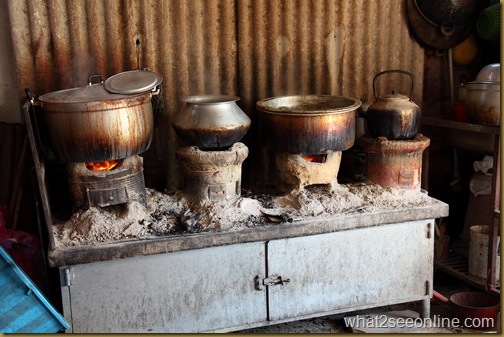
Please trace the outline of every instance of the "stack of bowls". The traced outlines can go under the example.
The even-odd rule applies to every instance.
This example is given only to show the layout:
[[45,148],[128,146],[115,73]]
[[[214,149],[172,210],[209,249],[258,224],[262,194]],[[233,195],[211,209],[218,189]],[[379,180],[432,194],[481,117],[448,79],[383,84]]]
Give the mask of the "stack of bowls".
[[496,63],[494,64],[490,64],[481,69],[477,76],[475,81],[469,82],[465,85],[467,93],[465,99],[465,108],[470,122],[478,124],[493,126],[500,126],[500,63]]

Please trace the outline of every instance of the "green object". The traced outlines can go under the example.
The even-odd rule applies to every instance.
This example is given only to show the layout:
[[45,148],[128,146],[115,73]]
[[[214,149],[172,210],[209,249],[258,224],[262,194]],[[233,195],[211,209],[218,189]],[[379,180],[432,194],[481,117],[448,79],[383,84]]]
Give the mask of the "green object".
[[476,25],[476,29],[479,36],[483,39],[496,43],[500,43],[500,26],[501,8],[501,4],[497,3],[490,6],[484,9],[480,14],[477,20]]

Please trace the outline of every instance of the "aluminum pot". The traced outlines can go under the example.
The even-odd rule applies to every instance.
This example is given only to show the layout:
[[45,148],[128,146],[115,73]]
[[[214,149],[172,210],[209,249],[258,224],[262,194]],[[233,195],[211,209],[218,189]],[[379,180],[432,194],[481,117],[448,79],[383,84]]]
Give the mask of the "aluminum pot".
[[267,98],[256,102],[256,106],[261,113],[261,127],[262,139],[265,147],[275,152],[307,155],[316,154],[323,154],[333,151],[343,151],[353,146],[355,139],[355,121],[356,111],[362,104],[360,100],[348,97],[325,95],[299,95],[297,96],[284,96]]
[[476,81],[474,82],[470,82],[465,85],[466,90],[465,103],[465,109],[470,122],[478,124],[493,126],[500,126],[500,102],[501,98],[500,87],[500,82],[484,81]]
[[[369,132],[374,137],[385,137],[390,140],[402,140],[415,138],[420,124],[421,111],[420,107],[411,101],[415,82],[413,75],[409,72],[401,70],[388,70],[376,74],[373,80],[373,87],[375,99],[374,103],[370,105],[366,112]],[[411,81],[411,86],[409,96],[398,94],[393,91],[391,94],[381,95],[377,95],[376,81],[381,75],[395,73],[404,74],[410,77]]]
[[252,121],[238,106],[236,102],[241,98],[235,96],[215,95],[201,95],[199,96],[189,96],[184,99],[185,105],[181,111],[174,118],[172,124],[176,134],[183,140],[189,144],[197,146],[201,149],[208,150],[216,150],[226,148],[241,140],[245,135],[250,127]]
[[150,98],[157,92],[153,91],[132,95],[114,94],[107,91],[102,83],[88,84],[88,86],[52,92],[40,96],[37,101],[31,99],[33,105],[42,107],[40,114],[44,134],[54,154],[60,159],[67,162],[95,162],[120,159],[141,153],[147,150],[151,143],[154,125],[153,111]]

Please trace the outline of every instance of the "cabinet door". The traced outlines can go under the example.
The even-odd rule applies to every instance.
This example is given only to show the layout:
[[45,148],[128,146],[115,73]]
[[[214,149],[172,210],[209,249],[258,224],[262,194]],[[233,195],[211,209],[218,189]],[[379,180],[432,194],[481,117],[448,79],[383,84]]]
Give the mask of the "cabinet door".
[[254,279],[251,275],[265,274],[264,242],[252,243],[129,258],[74,266],[70,270],[72,285],[62,288],[63,292],[68,291],[65,313],[67,319],[70,315],[73,332],[190,332],[205,331],[258,322],[266,320],[266,293],[254,290]]
[[290,279],[288,283],[268,287],[269,297],[269,320],[276,320],[346,309],[385,305],[424,299],[429,292],[433,275],[433,251],[432,226],[428,226],[429,221],[416,221],[397,224],[392,224],[360,229],[288,239],[275,240],[268,243],[267,258],[269,278],[280,276],[284,279]]

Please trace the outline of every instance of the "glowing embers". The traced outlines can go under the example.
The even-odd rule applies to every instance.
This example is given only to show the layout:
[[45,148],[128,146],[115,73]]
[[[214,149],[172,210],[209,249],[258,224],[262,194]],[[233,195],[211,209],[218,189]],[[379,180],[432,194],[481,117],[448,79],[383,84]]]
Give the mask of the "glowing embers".
[[341,159],[341,151],[329,152],[325,154],[304,155],[298,154],[278,153],[275,155],[276,167],[280,179],[285,189],[292,189],[299,190],[305,187],[312,185],[328,184],[332,190],[337,184],[337,177],[339,170]]
[[121,164],[121,160],[107,160],[109,161],[95,162],[86,162],[85,164],[88,170],[93,171],[108,171],[112,170]]
[[311,155],[302,157],[307,161],[309,162],[320,163],[325,163],[327,158],[327,154],[318,154],[314,155]]
[[81,209],[86,209],[90,207],[105,207],[120,204],[124,204],[137,201],[145,205],[145,198],[146,192],[143,171],[143,160],[141,156],[136,155],[119,160],[114,160],[95,163],[74,162],[68,164],[67,168],[69,179],[70,193],[72,198],[74,210]]

